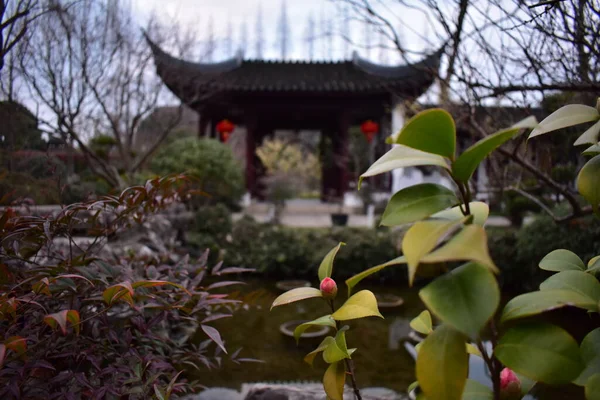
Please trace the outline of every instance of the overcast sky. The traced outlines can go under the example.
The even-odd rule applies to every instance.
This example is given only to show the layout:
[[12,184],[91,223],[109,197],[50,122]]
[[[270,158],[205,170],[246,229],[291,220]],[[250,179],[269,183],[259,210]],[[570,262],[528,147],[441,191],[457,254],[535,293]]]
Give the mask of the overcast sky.
[[[255,58],[255,46],[257,11],[260,7],[262,11],[264,43],[263,58],[280,58],[280,52],[277,42],[277,29],[282,7],[282,0],[134,0],[135,10],[142,26],[150,14],[155,13],[163,23],[177,23],[183,28],[192,28],[196,33],[199,42],[206,41],[208,34],[208,22],[212,18],[218,47],[214,60],[227,58],[225,41],[230,21],[233,33],[233,51],[240,47],[241,40],[240,36],[244,22],[248,28],[246,58]],[[334,31],[339,33],[341,28],[339,22],[342,18],[338,7],[329,0],[287,0],[287,9],[291,41],[289,59],[307,59],[309,54],[306,38],[309,17],[312,15],[315,21],[315,30],[317,35],[332,27]],[[361,45],[365,43],[364,25],[354,22],[347,29],[357,46],[345,45],[342,39],[338,36],[333,39],[331,45],[326,44],[328,39],[324,38],[314,43],[314,59],[335,59],[348,58],[353,50],[357,50],[364,56],[368,56],[371,60],[386,63],[400,63],[400,57],[392,50],[382,52],[380,49],[365,50]],[[425,43],[409,29],[403,29],[402,33],[411,50],[422,51],[426,47]],[[402,16],[410,20],[412,28],[422,34],[426,31],[424,18],[420,15],[412,15],[410,10],[401,10]],[[373,46],[379,45],[381,38],[374,32],[369,35]],[[332,25],[327,21],[334,20]],[[333,51],[327,50],[330,45]]]

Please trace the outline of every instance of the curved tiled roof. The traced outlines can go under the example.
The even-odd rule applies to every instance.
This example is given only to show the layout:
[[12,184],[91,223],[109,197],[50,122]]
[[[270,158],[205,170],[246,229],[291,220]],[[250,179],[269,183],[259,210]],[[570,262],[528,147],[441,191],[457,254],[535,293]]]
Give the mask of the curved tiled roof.
[[306,93],[356,93],[377,94],[390,93],[412,97],[420,96],[433,82],[440,64],[441,50],[429,56],[417,63],[398,66],[384,66],[375,64],[361,58],[355,54],[352,61],[320,62],[252,60],[243,60],[240,56],[218,63],[197,63],[178,59],[166,53],[157,45],[147,38],[153,53],[158,74],[171,91],[189,105],[204,103],[213,95],[225,93],[259,92],[264,93],[283,92]]

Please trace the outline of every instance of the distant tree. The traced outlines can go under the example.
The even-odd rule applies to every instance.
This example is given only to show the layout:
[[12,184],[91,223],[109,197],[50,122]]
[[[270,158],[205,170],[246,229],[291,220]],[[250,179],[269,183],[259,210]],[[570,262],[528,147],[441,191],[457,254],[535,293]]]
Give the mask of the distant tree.
[[212,16],[210,16],[207,26],[207,32],[205,42],[205,50],[204,54],[207,60],[200,60],[203,61],[213,61],[216,50],[216,41],[214,33],[214,20]]
[[387,64],[389,60],[388,59],[388,49],[385,47],[387,46],[385,34],[384,33],[380,31],[379,34],[379,62],[383,64]]
[[248,29],[246,20],[244,20],[239,31],[240,33],[238,50],[244,55],[246,54],[248,45]]
[[277,43],[280,52],[280,56],[282,60],[286,60],[290,52],[291,48],[291,35],[287,11],[287,5],[286,0],[282,0],[281,7],[281,12],[277,28]]
[[228,21],[227,27],[227,31],[225,41],[225,46],[226,56],[229,58],[233,56],[233,28],[231,18]]
[[372,43],[372,29],[370,23],[366,22],[368,23],[364,23],[363,27],[364,31],[364,44],[366,52],[366,57],[369,58],[371,53]]
[[[72,143],[85,155],[91,170],[114,187],[124,187],[176,125],[179,121],[180,113],[161,123],[162,134],[143,153],[137,153],[133,150],[135,136],[140,124],[159,104],[165,90],[163,83],[156,75],[151,51],[133,16],[132,11],[120,2],[108,2],[97,0],[81,0],[59,13],[48,13],[37,20],[36,25],[23,40],[24,50],[20,65],[20,73],[33,94],[32,99],[43,112],[40,125],[49,135],[61,137],[65,142]],[[88,141],[95,131],[112,136],[115,141],[115,157],[108,161],[97,154],[88,145]],[[152,33],[159,30],[151,20],[147,30]],[[163,35],[168,35],[170,31],[164,30]]]
[[311,12],[308,17],[307,23],[304,40],[305,41],[308,59],[312,61],[314,58],[314,50],[315,50],[314,46],[316,38],[315,25],[314,15]]
[[260,2],[257,11],[256,19],[255,32],[255,55],[256,59],[262,59],[263,57],[264,34],[263,27],[263,22],[262,5]]

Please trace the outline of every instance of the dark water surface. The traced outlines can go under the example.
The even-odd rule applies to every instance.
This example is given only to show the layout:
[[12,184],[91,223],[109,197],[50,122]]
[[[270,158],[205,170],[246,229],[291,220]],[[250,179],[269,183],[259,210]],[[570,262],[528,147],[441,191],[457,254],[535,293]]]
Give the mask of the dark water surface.
[[[280,325],[290,320],[311,320],[330,313],[326,303],[321,299],[311,299],[269,310],[272,301],[283,292],[275,287],[275,282],[254,280],[239,288],[238,298],[244,300],[247,305],[236,311],[234,317],[216,321],[213,325],[220,331],[230,352],[243,347],[239,357],[249,357],[263,360],[265,363],[243,363],[239,365],[224,359],[223,369],[202,373],[201,380],[210,386],[219,386],[237,389],[245,382],[306,381],[321,381],[326,365],[319,355],[312,368],[303,361],[304,356],[318,346],[322,338],[301,340],[298,347],[293,338],[285,336],[279,330]],[[362,286],[358,290],[369,289],[378,294],[393,294],[404,298],[404,304],[398,308],[380,309],[385,319],[373,317],[347,322],[351,329],[346,336],[349,348],[358,348],[353,357],[356,367],[356,375],[360,387],[384,386],[403,393],[415,379],[413,359],[403,346],[402,341],[410,331],[409,322],[425,308],[418,298],[418,290],[405,287]],[[336,306],[341,305],[346,296],[346,286],[340,283]]]
[[[243,348],[238,357],[247,357],[263,360],[265,363],[245,363],[237,364],[224,357],[222,368],[204,372],[198,378],[209,387],[226,387],[239,390],[243,383],[260,382],[292,382],[305,381],[320,382],[327,365],[318,355],[312,368],[303,361],[304,356],[318,346],[323,338],[301,339],[298,346],[293,338],[285,336],[280,332],[280,325],[291,320],[311,320],[330,313],[327,304],[321,299],[311,299],[269,310],[273,301],[282,291],[276,288],[274,281],[250,280],[246,285],[234,287],[234,297],[244,301],[244,305],[239,307],[232,318],[218,320],[211,324],[219,330],[230,353],[241,347]],[[373,317],[347,322],[351,329],[346,336],[348,347],[358,349],[353,356],[356,368],[356,376],[359,387],[385,387],[404,393],[415,379],[415,362],[403,344],[410,330],[409,322],[425,309],[418,296],[418,288],[409,288],[405,286],[379,286],[361,285],[354,291],[368,289],[377,294],[393,294],[404,298],[404,303],[401,307],[380,309],[385,319]],[[583,392],[580,388],[573,386],[559,388],[537,385],[528,399],[571,400],[584,399]],[[471,356],[470,377],[485,382],[487,373],[479,358]],[[339,307],[346,298],[346,286],[341,282],[335,306]],[[203,335],[199,335],[199,341],[207,338]],[[189,371],[192,377],[197,372]],[[318,287],[315,280],[312,287]]]

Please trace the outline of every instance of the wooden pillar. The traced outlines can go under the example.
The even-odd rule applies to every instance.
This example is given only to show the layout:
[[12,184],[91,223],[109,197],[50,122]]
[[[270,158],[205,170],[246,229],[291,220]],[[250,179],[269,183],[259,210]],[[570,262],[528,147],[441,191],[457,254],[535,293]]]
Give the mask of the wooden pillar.
[[335,185],[335,181],[334,154],[332,146],[332,139],[335,135],[335,134],[330,127],[324,127],[321,131],[320,151],[321,173],[321,192],[320,197],[322,202],[328,202],[332,200],[331,196],[336,196],[334,185]]
[[333,175],[335,180],[334,185],[337,199],[342,199],[348,187],[348,152],[349,142],[349,116],[347,112],[343,112],[338,115],[337,128],[333,137],[333,159],[334,173]]
[[255,158],[256,160],[256,142],[258,134],[258,119],[256,113],[251,111],[247,111],[245,116],[246,136],[246,187],[251,196],[255,197],[259,194],[257,191],[257,175]]
[[206,136],[206,132],[209,121],[209,117],[207,111],[203,111],[199,113],[198,134],[198,138],[202,138]]

